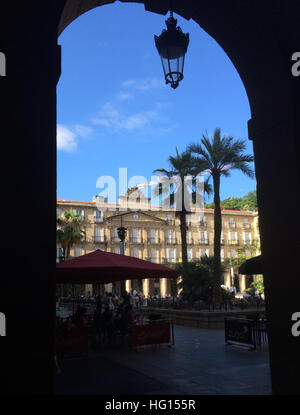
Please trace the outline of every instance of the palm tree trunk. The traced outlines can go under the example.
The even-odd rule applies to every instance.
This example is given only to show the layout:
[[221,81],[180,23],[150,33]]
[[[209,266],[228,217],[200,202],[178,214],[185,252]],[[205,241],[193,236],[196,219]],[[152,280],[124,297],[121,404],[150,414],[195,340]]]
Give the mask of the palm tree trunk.
[[186,230],[186,214],[184,210],[180,213],[180,224],[181,240],[182,256],[182,260],[183,264],[186,264],[187,262],[187,249]]
[[184,191],[185,187],[185,182],[184,184],[185,177],[181,175],[181,201],[180,222],[181,241],[182,255],[182,261],[184,265],[188,262],[187,257],[187,246],[186,233],[187,229],[186,222],[185,199],[184,201],[185,193]]
[[221,240],[222,222],[221,218],[220,197],[220,174],[213,174],[214,198],[214,251],[213,274],[213,301],[219,303],[221,300],[221,291],[220,287],[221,283],[221,257],[220,253],[221,247]]

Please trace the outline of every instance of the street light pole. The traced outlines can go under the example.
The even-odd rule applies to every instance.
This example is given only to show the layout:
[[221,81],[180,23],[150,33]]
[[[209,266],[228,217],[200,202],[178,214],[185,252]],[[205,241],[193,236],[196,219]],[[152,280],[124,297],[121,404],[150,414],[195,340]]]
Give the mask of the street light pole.
[[[122,219],[122,215],[121,217],[121,225],[118,229],[117,227],[118,236],[120,240],[120,254],[123,255],[125,254],[125,241],[127,228],[123,227]],[[121,295],[124,296],[125,292],[125,281],[123,280],[121,280]]]

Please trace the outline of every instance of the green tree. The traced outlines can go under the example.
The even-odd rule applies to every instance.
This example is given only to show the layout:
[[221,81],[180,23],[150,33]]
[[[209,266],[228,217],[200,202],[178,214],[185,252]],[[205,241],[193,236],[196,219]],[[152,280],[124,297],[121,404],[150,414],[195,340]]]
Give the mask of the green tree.
[[[85,232],[83,229],[83,221],[81,215],[77,215],[74,210],[68,210],[63,212],[63,216],[57,218],[56,242],[61,245],[63,252],[63,256],[64,260],[68,260],[70,256],[70,250],[72,246],[82,241],[85,237]],[[62,297],[66,294],[69,294],[71,291],[71,286],[68,284],[61,285],[60,293]],[[74,295],[76,295],[82,291],[82,286],[74,285],[73,288]],[[57,293],[58,296],[58,290]]]
[[[214,258],[211,256],[204,255],[197,261],[192,261],[185,264],[181,263],[176,265],[176,269],[180,272],[181,277],[181,281],[178,285],[182,290],[183,299],[188,301],[192,303],[196,301],[201,300],[209,303],[212,299],[213,279],[213,272]],[[221,273],[223,274],[227,268],[226,264],[221,264]]]
[[68,261],[70,254],[70,250],[72,246],[82,241],[85,237],[85,232],[83,229],[83,221],[81,215],[77,215],[75,211],[71,210],[63,211],[63,216],[57,218],[57,222],[56,241],[61,245],[63,252],[64,259]]
[[253,155],[245,154],[246,144],[244,140],[236,140],[231,136],[225,136],[221,137],[221,130],[216,128],[211,140],[206,133],[203,137],[200,144],[196,143],[188,145],[188,150],[191,154],[195,154],[194,165],[199,168],[208,172],[213,181],[214,201],[214,265],[213,288],[213,297],[215,302],[221,302],[221,296],[220,284],[221,280],[221,260],[220,256],[222,223],[221,218],[220,193],[220,182],[221,176],[230,177],[229,170],[239,170],[249,177],[254,178],[254,173],[249,163],[254,161]]
[[[182,251],[182,262],[187,263],[187,246],[186,233],[187,229],[186,216],[191,212],[187,209],[186,192],[188,189],[192,194],[194,189],[193,183],[186,181],[187,176],[191,176],[195,178],[201,171],[201,167],[192,165],[192,158],[191,154],[187,152],[179,153],[176,147],[176,156],[169,156],[168,161],[170,165],[170,171],[163,168],[154,170],[154,173],[158,172],[164,174],[160,183],[154,189],[154,194],[158,196],[162,196],[164,202],[169,201],[171,206],[175,205],[176,215],[180,220],[181,245]],[[206,181],[204,184],[204,191],[208,194],[212,191],[211,187]],[[164,186],[164,183],[168,183],[168,179],[173,179],[171,186]]]
[[[221,206],[222,209],[229,210],[244,210],[257,211],[257,201],[256,190],[249,192],[246,196],[242,197],[232,197],[225,199],[220,202]],[[210,209],[214,209],[214,204],[213,202],[209,204],[204,205],[206,206],[205,207]]]

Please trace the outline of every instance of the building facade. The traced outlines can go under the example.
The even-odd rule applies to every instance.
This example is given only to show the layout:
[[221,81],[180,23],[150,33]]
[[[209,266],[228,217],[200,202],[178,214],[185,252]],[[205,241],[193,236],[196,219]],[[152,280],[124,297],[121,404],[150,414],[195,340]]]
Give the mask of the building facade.
[[[57,217],[61,216],[65,210],[74,210],[77,214],[82,216],[82,227],[85,232],[85,239],[79,244],[72,247],[70,253],[71,257],[79,256],[99,249],[115,253],[120,253],[120,241],[117,231],[117,227],[124,226],[127,230],[125,244],[125,254],[160,264],[174,264],[181,261],[181,245],[180,222],[175,213],[175,209],[170,207],[152,206],[149,199],[141,194],[139,198],[130,201],[128,196],[119,197],[119,203],[115,204],[107,203],[104,198],[96,197],[90,202],[57,199]],[[259,242],[258,219],[257,212],[248,211],[222,210],[221,260],[225,261],[237,257],[239,248],[244,247],[245,257],[251,257],[259,254],[257,246]],[[213,209],[205,209],[201,213],[195,212],[187,216],[187,239],[188,261],[198,260],[204,255],[213,256],[214,226],[214,214]],[[142,290],[145,295],[156,293],[162,297],[173,294],[171,281],[164,278],[150,279],[126,281],[126,289],[129,293],[133,289]],[[235,284],[238,291],[243,292],[251,282],[247,276],[237,275],[237,266],[228,267],[224,275],[223,283],[227,288]],[[57,262],[61,253],[61,247],[57,244]],[[107,283],[105,290],[111,291],[112,285]],[[85,290],[92,292],[93,287],[88,285]],[[256,249],[252,248],[255,243]]]

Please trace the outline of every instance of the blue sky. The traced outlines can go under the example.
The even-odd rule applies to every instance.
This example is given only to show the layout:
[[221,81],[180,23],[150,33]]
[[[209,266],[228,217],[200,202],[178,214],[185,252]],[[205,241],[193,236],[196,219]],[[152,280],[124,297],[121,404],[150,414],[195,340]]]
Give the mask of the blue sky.
[[[247,141],[247,152],[253,154],[252,142],[248,140],[247,122],[250,117],[248,98],[240,78],[232,63],[218,44],[192,20],[188,21],[178,15],[174,15],[183,31],[190,33],[190,42],[185,61],[184,78],[176,90],[164,83],[161,61],[154,44],[154,34],[159,35],[164,28],[166,17],[145,11],[143,5],[115,3],[96,8],[78,18],[65,29],[57,41],[62,47],[62,71],[57,90],[58,123],[57,194],[62,199],[91,201],[93,196],[101,190],[96,188],[97,179],[102,176],[113,176],[118,184],[119,168],[127,168],[128,179],[133,176],[144,176],[149,183],[154,169],[168,167],[167,158],[178,150],[183,151],[190,142],[199,142],[205,130],[210,134],[219,126],[222,132]],[[233,171],[231,178],[223,178],[221,182],[221,198],[243,196],[256,187],[256,181]]]

